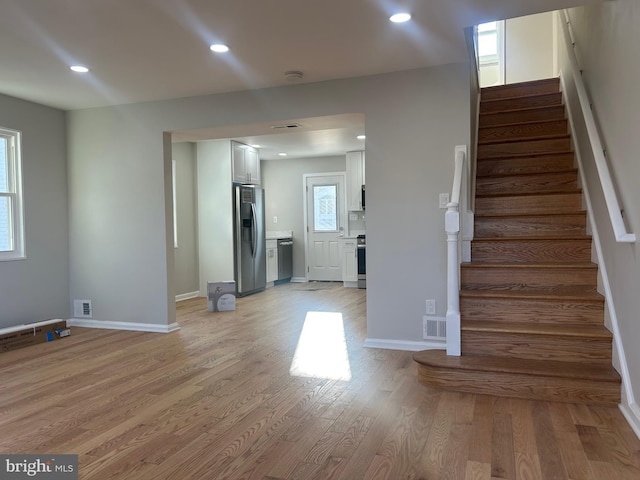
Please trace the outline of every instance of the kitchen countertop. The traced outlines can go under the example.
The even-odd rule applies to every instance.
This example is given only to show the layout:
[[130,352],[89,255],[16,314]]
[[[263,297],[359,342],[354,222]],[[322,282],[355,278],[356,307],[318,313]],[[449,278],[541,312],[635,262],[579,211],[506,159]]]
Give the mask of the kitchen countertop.
[[292,231],[266,231],[266,240],[274,240],[285,238],[292,238]]

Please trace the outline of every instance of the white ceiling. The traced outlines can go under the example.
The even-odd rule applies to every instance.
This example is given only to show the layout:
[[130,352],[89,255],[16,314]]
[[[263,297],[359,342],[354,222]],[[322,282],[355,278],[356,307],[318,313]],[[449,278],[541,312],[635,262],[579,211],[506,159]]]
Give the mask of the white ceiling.
[[[2,0],[0,13],[0,93],[66,110],[149,101],[276,86],[290,83],[283,77],[286,70],[304,71],[303,83],[391,72],[467,60],[463,28],[474,24],[583,4],[598,3],[602,0]],[[387,17],[398,11],[410,11],[414,19],[406,24],[392,24]],[[207,46],[217,42],[229,44],[231,51],[225,54],[213,54]],[[84,76],[71,72],[67,66],[82,63],[92,70]],[[304,133],[315,142],[327,144],[330,131],[318,136]],[[355,131],[363,125],[352,125]]]

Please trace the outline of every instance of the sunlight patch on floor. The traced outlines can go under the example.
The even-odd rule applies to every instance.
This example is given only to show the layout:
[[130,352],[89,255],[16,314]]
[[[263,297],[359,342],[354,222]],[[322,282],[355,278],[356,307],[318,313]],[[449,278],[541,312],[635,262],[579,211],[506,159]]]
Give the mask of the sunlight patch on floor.
[[338,312],[307,312],[290,370],[291,375],[296,376],[342,380],[351,380],[351,371],[344,329],[342,314]]

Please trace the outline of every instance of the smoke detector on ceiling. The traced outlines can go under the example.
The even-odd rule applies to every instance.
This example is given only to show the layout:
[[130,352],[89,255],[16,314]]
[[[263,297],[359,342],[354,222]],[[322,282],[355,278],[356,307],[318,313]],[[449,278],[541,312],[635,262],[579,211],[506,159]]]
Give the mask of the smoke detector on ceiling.
[[287,80],[292,81],[299,81],[303,79],[303,72],[299,71],[286,71],[284,75]]

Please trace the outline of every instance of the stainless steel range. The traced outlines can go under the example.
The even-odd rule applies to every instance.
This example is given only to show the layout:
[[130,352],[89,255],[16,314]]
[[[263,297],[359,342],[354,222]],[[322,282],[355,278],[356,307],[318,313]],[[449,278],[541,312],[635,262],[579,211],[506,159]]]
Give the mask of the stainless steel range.
[[357,252],[358,284],[358,288],[366,289],[366,235],[357,235]]

